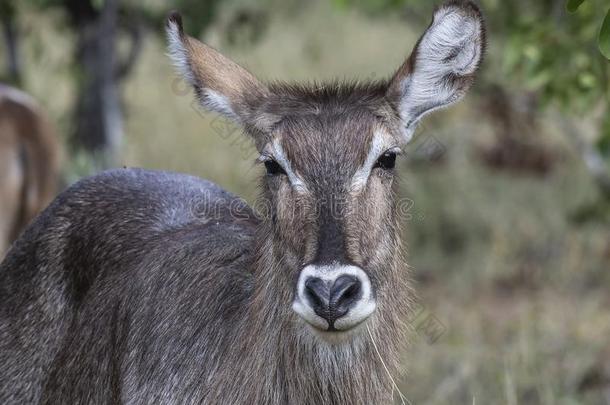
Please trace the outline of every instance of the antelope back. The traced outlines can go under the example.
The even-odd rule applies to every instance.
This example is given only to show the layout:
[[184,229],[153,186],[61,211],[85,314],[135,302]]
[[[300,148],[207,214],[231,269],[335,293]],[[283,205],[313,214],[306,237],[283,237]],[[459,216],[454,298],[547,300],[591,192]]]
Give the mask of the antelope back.
[[49,203],[56,193],[58,180],[58,142],[54,129],[40,108],[30,96],[16,89],[0,84],[0,197],[0,258],[13,240],[18,237],[26,225]]

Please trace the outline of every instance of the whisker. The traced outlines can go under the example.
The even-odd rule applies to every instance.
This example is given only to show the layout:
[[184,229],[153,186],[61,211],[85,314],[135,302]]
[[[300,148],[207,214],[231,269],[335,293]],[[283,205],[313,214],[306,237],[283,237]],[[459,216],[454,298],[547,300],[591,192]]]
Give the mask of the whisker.
[[368,324],[367,323],[366,327],[372,343],[376,353],[392,383],[392,397],[395,389],[398,391],[402,404],[403,405],[408,405],[406,404],[412,405],[411,403],[401,391],[396,383],[384,361],[376,344],[374,340]]

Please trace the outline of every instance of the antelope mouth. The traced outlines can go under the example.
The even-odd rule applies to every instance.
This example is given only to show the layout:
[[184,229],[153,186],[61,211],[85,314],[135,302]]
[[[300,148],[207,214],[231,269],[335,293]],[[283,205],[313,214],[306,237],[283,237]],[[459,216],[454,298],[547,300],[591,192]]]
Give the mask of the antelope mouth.
[[293,310],[310,326],[317,332],[326,337],[343,335],[356,329],[367,320],[376,309],[376,303],[373,296],[370,280],[364,271],[357,266],[345,265],[331,265],[325,266],[309,265],[302,270],[298,280],[296,296],[292,306]]

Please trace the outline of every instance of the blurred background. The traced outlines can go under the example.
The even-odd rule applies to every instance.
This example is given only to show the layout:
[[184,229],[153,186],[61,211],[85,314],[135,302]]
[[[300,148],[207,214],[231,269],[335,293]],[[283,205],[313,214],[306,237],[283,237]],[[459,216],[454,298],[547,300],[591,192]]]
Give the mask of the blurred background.
[[[415,330],[399,386],[412,404],[610,404],[610,61],[610,24],[608,0],[478,0],[488,20],[489,49],[479,80],[463,103],[426,119],[401,162],[402,194],[411,201],[404,216],[404,230],[420,302],[411,322]],[[258,0],[0,0],[2,35],[0,70],[0,86],[0,232],[6,246],[56,192],[84,176],[109,167],[136,166],[192,173],[212,180],[253,203],[256,198],[256,152],[236,127],[220,117],[200,111],[185,83],[177,78],[165,53],[163,22],[168,10],[179,9],[185,18],[185,29],[234,59],[261,78],[270,80],[379,79],[389,76],[402,63],[429,22],[435,3],[428,0]]]

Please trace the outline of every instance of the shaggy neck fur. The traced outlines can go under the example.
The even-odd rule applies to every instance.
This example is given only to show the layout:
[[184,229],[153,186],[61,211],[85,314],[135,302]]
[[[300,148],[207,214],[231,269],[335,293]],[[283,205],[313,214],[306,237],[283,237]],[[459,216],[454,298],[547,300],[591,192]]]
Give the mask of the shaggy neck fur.
[[[293,404],[391,404],[396,393],[388,373],[395,379],[399,376],[399,356],[406,339],[406,325],[404,321],[408,313],[410,292],[406,270],[400,255],[400,246],[396,246],[395,254],[389,266],[401,268],[405,271],[391,271],[397,276],[391,292],[385,292],[379,301],[377,312],[348,341],[334,344],[324,341],[305,325],[292,310],[289,304],[292,300],[292,286],[286,268],[286,262],[274,248],[268,225],[263,223],[257,231],[257,256],[253,265],[254,289],[251,302],[240,335],[235,337],[235,343],[240,349],[236,351],[236,360],[240,365],[240,374],[228,377],[229,384],[218,384],[220,392],[211,393],[210,402],[218,398],[230,403]],[[367,324],[379,351],[378,355],[367,330]],[[252,387],[252,381],[259,381],[258,385]],[[381,355],[388,371],[380,360]]]

